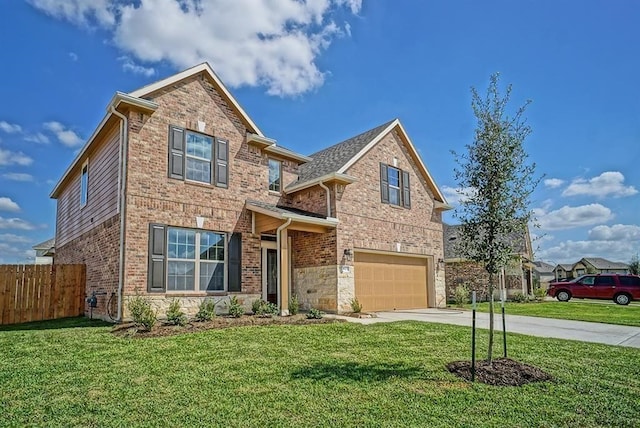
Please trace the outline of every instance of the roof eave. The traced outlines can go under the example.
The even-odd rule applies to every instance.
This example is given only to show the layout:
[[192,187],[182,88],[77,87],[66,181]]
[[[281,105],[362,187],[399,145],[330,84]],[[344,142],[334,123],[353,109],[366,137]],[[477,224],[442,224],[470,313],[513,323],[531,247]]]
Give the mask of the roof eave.
[[300,163],[305,163],[310,162],[313,158],[300,154],[299,154],[287,149],[285,149],[274,144],[274,145],[267,146],[263,148],[265,152],[280,156],[289,159],[294,160]]
[[333,172],[314,179],[300,183],[294,183],[288,186],[284,190],[284,194],[289,194],[297,192],[319,184],[333,181],[337,182],[341,184],[350,184],[355,182],[358,180],[354,177],[349,175],[336,172]]
[[335,228],[339,224],[339,220],[335,218],[317,218],[291,213],[281,213],[247,203],[246,208],[251,211],[274,218],[285,220],[291,219],[292,221],[296,221],[308,224],[318,225]]

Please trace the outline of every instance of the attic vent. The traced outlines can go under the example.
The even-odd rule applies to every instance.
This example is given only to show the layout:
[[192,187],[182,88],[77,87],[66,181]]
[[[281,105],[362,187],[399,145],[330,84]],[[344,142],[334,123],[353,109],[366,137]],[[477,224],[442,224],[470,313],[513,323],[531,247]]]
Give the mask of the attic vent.
[[451,237],[447,239],[450,241],[454,241],[458,238],[454,236],[455,237]]

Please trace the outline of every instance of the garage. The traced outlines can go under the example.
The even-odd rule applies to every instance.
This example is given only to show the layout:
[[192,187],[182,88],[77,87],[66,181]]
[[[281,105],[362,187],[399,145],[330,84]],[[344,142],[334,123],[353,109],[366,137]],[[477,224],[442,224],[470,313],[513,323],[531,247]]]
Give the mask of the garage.
[[364,311],[376,311],[427,308],[427,259],[419,257],[401,256],[390,254],[355,252],[354,268],[355,284],[355,294],[358,300],[362,305]]

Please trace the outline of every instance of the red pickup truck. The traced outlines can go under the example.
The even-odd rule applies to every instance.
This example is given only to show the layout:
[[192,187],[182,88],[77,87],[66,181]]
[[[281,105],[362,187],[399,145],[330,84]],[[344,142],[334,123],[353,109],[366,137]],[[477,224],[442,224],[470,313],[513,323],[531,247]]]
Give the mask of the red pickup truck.
[[573,297],[578,298],[611,299],[616,303],[622,305],[627,305],[633,300],[640,300],[640,276],[634,275],[604,274],[588,274],[567,282],[554,282],[550,283],[547,293],[550,297],[555,297],[560,301],[568,301]]

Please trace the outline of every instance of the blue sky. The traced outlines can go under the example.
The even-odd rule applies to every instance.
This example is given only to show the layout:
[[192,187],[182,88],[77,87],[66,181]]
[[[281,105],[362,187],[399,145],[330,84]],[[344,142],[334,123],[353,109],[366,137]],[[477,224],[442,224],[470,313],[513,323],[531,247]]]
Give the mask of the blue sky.
[[262,131],[285,146],[307,155],[398,116],[436,181],[451,203],[457,202],[451,150],[462,151],[472,140],[475,123],[470,106],[470,86],[484,92],[491,74],[500,71],[502,84],[513,84],[512,108],[532,99],[526,116],[534,131],[524,144],[540,175],[545,175],[531,202],[542,228],[534,231],[537,258],[554,264],[592,255],[625,262],[640,250],[640,25],[640,1],[469,1],[279,0],[182,0],[93,0],[17,0],[0,2],[0,44],[4,50],[0,111],[0,263],[26,262],[33,256],[30,246],[55,235],[55,203],[47,195],[104,115],[106,106],[115,91],[130,91],[207,59]]

